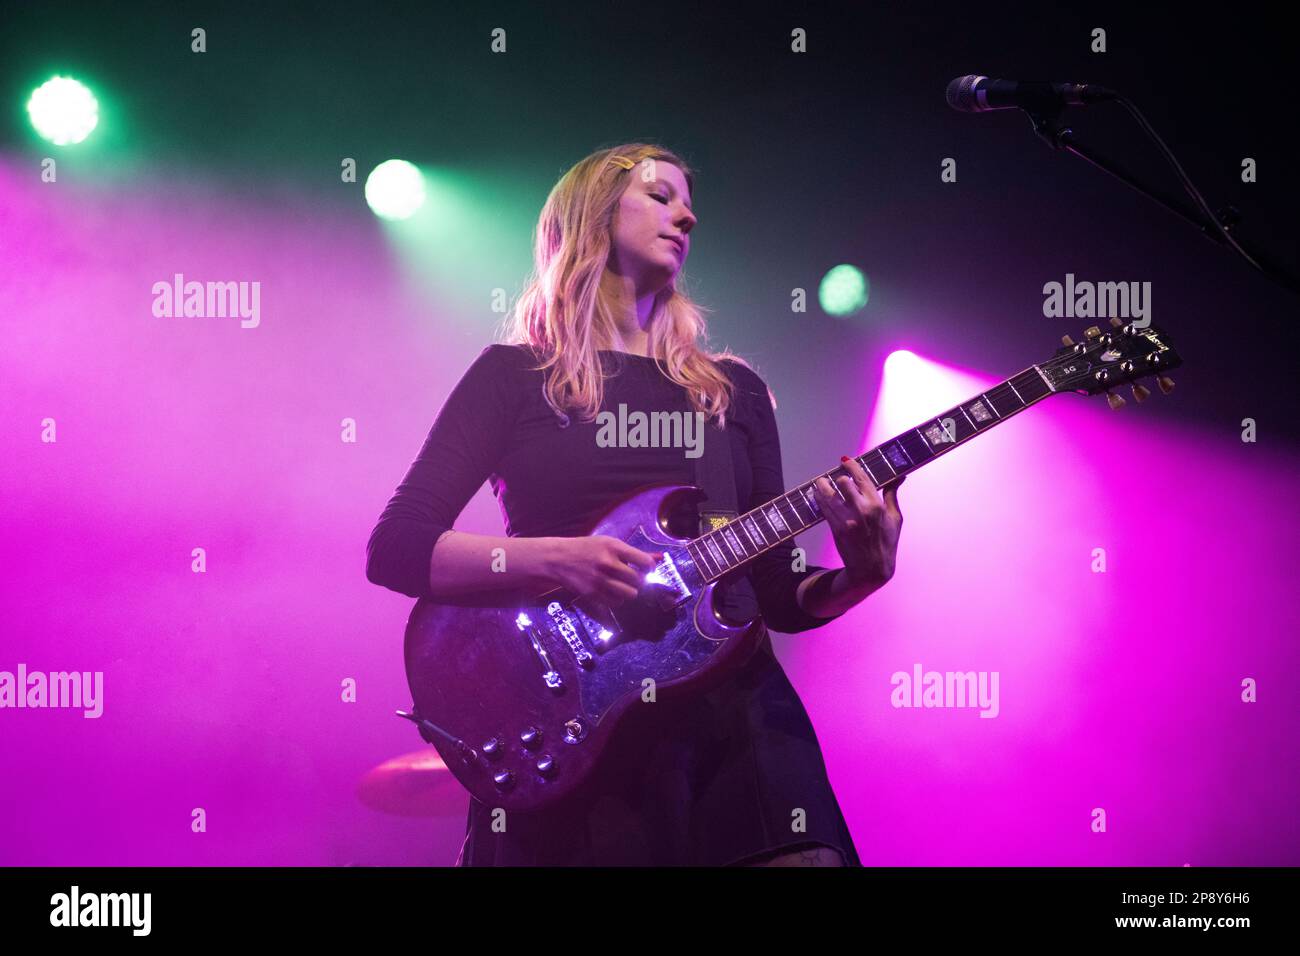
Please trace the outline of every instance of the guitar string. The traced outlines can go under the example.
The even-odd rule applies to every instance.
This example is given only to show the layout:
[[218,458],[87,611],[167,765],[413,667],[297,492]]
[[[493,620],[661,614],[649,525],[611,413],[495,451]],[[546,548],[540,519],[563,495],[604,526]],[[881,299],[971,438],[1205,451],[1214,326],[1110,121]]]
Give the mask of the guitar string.
[[[986,404],[995,405],[994,395],[1000,398],[1014,397],[1019,406],[1007,415],[1003,415],[995,410],[997,417],[984,428],[972,432],[959,442],[954,444],[960,444],[990,429],[1005,418],[1024,410],[1030,406],[1050,396],[1054,392],[1048,392],[1027,402],[1022,402],[1017,391],[1010,385],[1013,380],[1029,373],[1033,367],[1015,375],[1003,382],[947,411],[966,408],[984,398]],[[787,541],[792,541],[798,534],[810,529],[827,518],[820,512],[820,504],[816,519],[810,524],[806,524],[792,535],[784,536],[775,543],[764,547],[758,547],[750,538],[749,545],[759,548],[756,552],[724,566],[722,571],[716,577],[706,576],[710,582],[717,580],[740,565],[747,562]],[[844,470],[842,465],[804,482],[782,495],[772,499],[764,504],[745,512],[728,522],[727,526],[733,524],[745,517],[763,513],[764,509],[770,505],[774,507],[783,499],[788,499],[793,495],[800,498],[803,496],[796,489],[814,485],[817,480],[824,477],[829,479],[835,472]],[[880,454],[881,458],[887,460],[880,449],[900,440],[903,435],[917,434],[924,425],[943,420],[939,417],[928,420],[910,431],[893,437],[856,457],[859,462],[865,468],[863,460],[873,453]],[[718,528],[690,540],[684,547],[688,549],[692,544],[705,553],[711,563],[715,565],[720,564],[707,549],[707,545],[701,543],[705,539],[722,533],[723,528]],[[914,464],[908,474],[938,457],[939,452],[922,461],[919,465]],[[723,549],[724,557],[728,550],[735,550],[721,541],[718,546]],[[703,564],[692,555],[692,561],[703,571]],[[797,509],[791,503],[790,510],[802,521]],[[785,520],[778,506],[777,513]],[[868,476],[874,485],[874,480],[868,471]],[[745,540],[737,535],[743,546]],[[877,486],[878,492],[882,486]],[[838,489],[832,481],[832,485]],[[760,533],[762,529],[760,524]]]
[[[966,410],[982,399],[993,408],[996,418],[983,428],[977,428],[953,445],[962,444],[979,434],[990,429],[1003,420],[1060,391],[1059,389],[1053,389],[1026,402],[1014,386],[1014,381],[1019,378],[1030,376],[1026,381],[1047,385],[1041,379],[1029,374],[1070,359],[1072,355],[1062,355],[1040,365],[1032,366],[966,401],[915,427],[897,435],[855,457],[861,466],[866,470],[865,458],[875,453],[893,469],[893,465],[881,450],[894,443],[900,443],[905,436],[920,435],[923,427],[942,421],[946,412]],[[794,539],[799,534],[826,520],[819,505],[815,520],[789,535],[781,537],[774,543],[758,547],[745,531],[751,547],[757,547],[756,551],[731,563],[719,563],[704,543],[705,539],[722,533],[722,528],[715,529],[691,539],[683,546],[689,553],[692,545],[709,559],[709,563],[722,567],[717,577],[705,576],[710,582],[720,579],[730,571],[781,544]],[[847,473],[842,464],[804,482],[787,492],[741,514],[727,523],[728,525],[738,522],[741,518],[762,514],[769,505],[776,508],[777,514],[785,521],[777,505],[784,498],[794,515],[802,521],[798,511],[788,500],[792,495],[802,498],[802,494],[797,490],[804,487],[815,487],[815,483],[822,478],[830,479],[837,472]],[[1001,399],[1014,399],[1018,406],[1005,416],[996,409]],[[905,469],[905,473],[909,474],[938,457],[941,453],[936,453]],[[867,471],[869,479],[878,491],[893,479],[889,479],[880,485],[875,485],[875,478]],[[703,571],[703,563],[692,555],[692,561]],[[735,549],[727,545],[724,554]],[[833,480],[832,485],[838,493],[838,487]],[[720,549],[727,542],[718,542]],[[738,537],[741,541],[743,550],[744,539]],[[926,442],[927,450],[932,447]],[[757,516],[753,519],[757,524]],[[1117,385],[1125,384],[1118,381]],[[760,524],[759,529],[761,534],[762,528]]]

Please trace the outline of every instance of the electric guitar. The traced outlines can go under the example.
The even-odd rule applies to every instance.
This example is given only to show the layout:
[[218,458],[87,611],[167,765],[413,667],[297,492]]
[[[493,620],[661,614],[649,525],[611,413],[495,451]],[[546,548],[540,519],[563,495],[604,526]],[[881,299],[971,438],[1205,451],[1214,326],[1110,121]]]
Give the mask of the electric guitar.
[[[763,552],[823,521],[812,480],[698,537],[685,536],[673,517],[705,495],[692,485],[662,485],[640,490],[605,513],[588,534],[614,536],[643,551],[665,553],[662,562],[647,575],[639,596],[613,610],[615,627],[606,627],[562,589],[538,595],[494,593],[490,599],[450,603],[419,600],[405,629],[405,667],[415,706],[399,715],[413,721],[461,784],[486,805],[521,811],[546,807],[580,792],[590,781],[622,718],[642,701],[642,692],[652,680],[656,697],[699,693],[714,687],[743,664],[761,643],[763,621],[729,622],[714,609],[715,588]],[[1111,320],[1112,329],[1089,328],[1077,345],[1066,336],[1054,356],[863,454],[857,459],[876,486],[882,488],[1051,395],[1068,391],[1089,395],[1107,392],[1113,409],[1125,402],[1110,389],[1129,383],[1138,402],[1151,392],[1137,381],[1153,375],[1167,394],[1174,384],[1164,373],[1182,364],[1164,332]],[[825,474],[833,484],[843,468]]]

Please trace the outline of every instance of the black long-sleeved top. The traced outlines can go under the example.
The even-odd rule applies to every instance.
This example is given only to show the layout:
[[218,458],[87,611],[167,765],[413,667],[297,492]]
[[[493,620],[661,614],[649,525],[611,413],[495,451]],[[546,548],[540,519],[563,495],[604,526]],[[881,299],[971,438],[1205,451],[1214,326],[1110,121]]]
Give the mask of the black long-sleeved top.
[[[836,847],[852,865],[859,860],[827,778],[819,746],[806,713],[764,635],[758,653],[716,691],[656,707],[653,727],[628,720],[604,776],[613,781],[580,805],[529,814],[512,813],[505,833],[492,833],[488,808],[471,798],[463,864],[724,864],[779,848],[819,843]],[[416,459],[383,511],[367,545],[367,579],[410,597],[432,597],[429,576],[432,549],[485,479],[491,482],[509,536],[577,536],[633,489],[660,482],[695,483],[694,465],[681,448],[600,447],[596,440],[597,422],[562,421],[542,398],[543,372],[531,368],[537,360],[525,345],[487,346],[453,388]],[[736,386],[727,421],[740,511],[747,511],[785,493],[777,428],[766,385],[750,368],[726,360],[721,365]],[[795,634],[834,619],[812,616],[799,607],[795,594],[800,581],[824,568],[791,569],[793,545],[788,542],[753,560],[746,574],[726,588],[722,610],[740,621],[760,612],[769,630]],[[693,412],[684,392],[647,357],[603,350],[600,357],[606,376],[602,410]]]

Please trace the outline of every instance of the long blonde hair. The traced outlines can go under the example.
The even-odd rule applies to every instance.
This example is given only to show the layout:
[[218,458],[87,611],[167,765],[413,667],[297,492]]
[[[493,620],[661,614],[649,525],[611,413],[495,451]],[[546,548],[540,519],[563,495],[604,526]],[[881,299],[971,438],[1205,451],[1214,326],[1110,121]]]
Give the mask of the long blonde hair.
[[[617,341],[617,329],[607,291],[602,291],[601,280],[611,252],[613,218],[630,173],[646,159],[677,165],[693,192],[695,174],[681,158],[661,145],[628,143],[594,152],[571,167],[553,187],[540,214],[534,235],[534,269],[503,327],[504,343],[529,345],[542,362],[534,368],[546,371],[544,393],[547,403],[566,422],[573,411],[584,421],[594,420],[603,402],[603,378],[598,352],[599,343]],[[692,301],[683,289],[680,275],[655,297],[649,324],[648,353],[670,379],[686,389],[691,406],[724,427],[731,402],[731,380],[715,363],[725,357],[749,365],[729,350],[713,352],[702,346],[706,338],[705,309]]]

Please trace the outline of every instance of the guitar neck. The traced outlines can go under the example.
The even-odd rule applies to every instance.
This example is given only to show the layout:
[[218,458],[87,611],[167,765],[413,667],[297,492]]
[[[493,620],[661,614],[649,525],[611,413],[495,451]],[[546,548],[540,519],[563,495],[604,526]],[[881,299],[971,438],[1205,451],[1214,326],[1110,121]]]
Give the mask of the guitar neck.
[[[1045,373],[1037,366],[1032,366],[975,397],[879,445],[856,459],[878,489],[908,474],[1053,393]],[[818,478],[827,477],[836,493],[844,497],[834,479],[849,472],[841,465],[691,541],[687,547],[707,581],[714,581],[824,520],[814,486]]]

